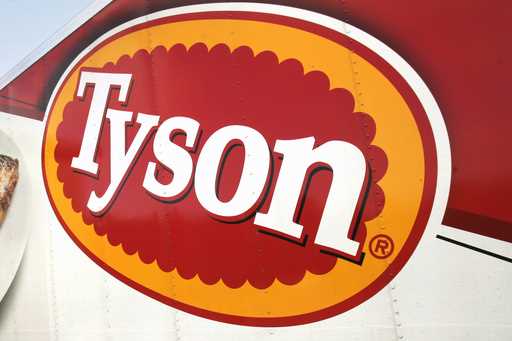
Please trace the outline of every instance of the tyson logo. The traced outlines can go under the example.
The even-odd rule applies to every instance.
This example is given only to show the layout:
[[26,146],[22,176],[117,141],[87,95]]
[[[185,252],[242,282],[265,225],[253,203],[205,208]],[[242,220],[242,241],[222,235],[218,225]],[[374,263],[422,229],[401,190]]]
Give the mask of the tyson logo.
[[106,34],[80,54],[61,78],[48,107],[41,161],[48,195],[57,216],[70,237],[95,262],[123,282],[163,303],[210,319],[257,326],[292,325],[319,320],[349,310],[377,293],[399,272],[416,247],[431,216],[445,204],[447,164],[441,163],[447,150],[445,130],[435,103],[419,78],[399,57],[370,36],[341,22],[314,13],[281,6],[246,4],[211,4],[168,10],[132,21]]
[[[71,163],[71,169],[97,177],[100,169],[95,157],[105,115],[109,125],[110,145],[105,150],[110,156],[110,176],[106,189],[99,196],[94,189],[90,194],[86,205],[93,215],[102,215],[113,202],[134,163],[151,131],[157,127],[151,150],[158,162],[149,161],[141,185],[149,194],[162,201],[174,201],[185,193],[194,179],[196,196],[199,204],[213,216],[221,220],[240,220],[256,207],[268,182],[271,164],[269,147],[264,136],[253,128],[243,125],[230,125],[220,128],[206,138],[198,154],[196,172],[193,176],[194,165],[190,153],[196,152],[200,133],[200,123],[192,118],[184,116],[173,116],[160,123],[161,116],[139,113],[135,117],[132,111],[111,109],[106,107],[112,87],[119,87],[119,100],[128,104],[128,94],[133,78],[132,74],[107,73],[82,71],[79,80],[77,97],[84,98],[86,85],[90,85],[94,88],[79,154]],[[309,169],[315,169],[316,164],[323,164],[332,171],[332,179],[315,238],[315,243],[353,256],[357,254],[360,243],[349,239],[349,230],[362,189],[366,171],[366,162],[362,151],[353,144],[342,140],[328,141],[315,148],[315,136],[289,140],[276,139],[273,151],[282,158],[280,169],[267,213],[256,213],[253,223],[293,238],[301,238],[304,227],[293,220],[300,199],[304,200],[304,185]],[[243,148],[242,171],[234,195],[226,201],[219,199],[218,191],[221,163],[226,159],[236,142]],[[164,183],[158,179],[158,168],[165,168],[172,173],[172,181]],[[126,129],[135,121],[138,126],[130,145],[126,145]],[[177,133],[184,134],[185,142],[183,148],[170,139]],[[227,46],[217,45],[210,53],[229,54]],[[208,53],[206,47],[198,46],[204,53]],[[173,77],[171,73],[163,76]]]

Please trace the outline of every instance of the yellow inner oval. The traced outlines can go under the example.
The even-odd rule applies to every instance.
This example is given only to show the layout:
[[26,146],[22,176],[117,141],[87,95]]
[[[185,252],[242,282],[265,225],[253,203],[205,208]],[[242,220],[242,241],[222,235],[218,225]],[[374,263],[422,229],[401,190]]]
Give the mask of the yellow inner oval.
[[[204,19],[161,24],[124,35],[107,44],[79,63],[61,88],[61,92],[55,99],[48,119],[46,141],[44,146],[46,175],[51,198],[69,229],[84,246],[98,258],[118,272],[145,287],[164,296],[195,307],[218,313],[247,317],[286,317],[314,312],[344,301],[364,289],[386,270],[400,251],[412,228],[418,211],[423,190],[424,168],[424,154],[420,134],[411,111],[399,92],[377,69],[364,59],[342,46],[325,38],[299,29],[271,23],[228,19]],[[227,44],[232,50],[243,45],[251,47],[255,54],[267,50],[274,51],[281,61],[290,58],[300,59],[306,71],[319,70],[328,75],[331,81],[331,88],[345,88],[352,92],[356,99],[356,110],[370,113],[376,123],[377,133],[373,143],[386,151],[389,165],[386,175],[379,183],[385,193],[386,199],[385,207],[379,217],[367,223],[368,234],[364,248],[366,257],[362,267],[339,259],[333,270],[324,275],[317,275],[307,272],[303,280],[294,286],[286,285],[276,280],[269,288],[263,290],[252,287],[248,282],[238,289],[231,289],[221,281],[213,285],[205,285],[197,276],[189,280],[183,279],[176,271],[163,272],[155,262],[147,265],[140,261],[137,254],[131,256],[124,253],[121,246],[112,247],[105,236],[98,236],[92,226],[84,224],[80,213],[74,212],[70,200],[63,195],[63,185],[57,178],[57,164],[54,158],[56,143],[56,130],[61,121],[65,105],[73,99],[78,81],[79,71],[82,67],[102,67],[108,62],[116,62],[124,53],[131,56],[140,49],[151,50],[160,45],[168,48],[182,42],[187,48],[198,42],[203,42],[210,48],[219,43]],[[392,256],[384,260],[372,257],[368,251],[368,244],[372,237],[384,233],[393,238],[395,250]]]

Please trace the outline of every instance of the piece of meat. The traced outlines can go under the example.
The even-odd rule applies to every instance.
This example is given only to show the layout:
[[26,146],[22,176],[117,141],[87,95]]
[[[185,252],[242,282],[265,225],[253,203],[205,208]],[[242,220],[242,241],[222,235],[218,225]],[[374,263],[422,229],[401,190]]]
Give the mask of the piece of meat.
[[9,157],[4,155],[0,155],[0,225],[5,218],[7,211],[10,204],[13,193],[18,180],[19,174],[18,169],[19,165],[18,160]]

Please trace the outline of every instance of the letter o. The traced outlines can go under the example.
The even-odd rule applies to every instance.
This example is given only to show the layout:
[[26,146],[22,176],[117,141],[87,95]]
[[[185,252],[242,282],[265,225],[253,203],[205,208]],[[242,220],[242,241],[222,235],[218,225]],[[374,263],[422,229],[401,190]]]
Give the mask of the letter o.
[[[221,217],[234,217],[243,215],[256,204],[265,186],[269,170],[270,158],[270,152],[264,137],[255,129],[240,125],[231,125],[217,130],[206,142],[202,150],[197,163],[195,178],[195,192],[200,203],[208,212]],[[242,142],[245,152],[245,157],[240,181],[234,196],[227,202],[220,201],[216,193],[216,182],[220,164],[227,146],[232,140],[238,140]]]

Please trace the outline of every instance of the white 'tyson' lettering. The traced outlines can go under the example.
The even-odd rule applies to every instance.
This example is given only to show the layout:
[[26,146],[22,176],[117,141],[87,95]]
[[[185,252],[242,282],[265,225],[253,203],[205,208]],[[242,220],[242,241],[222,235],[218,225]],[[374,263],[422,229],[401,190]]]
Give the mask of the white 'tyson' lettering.
[[[108,209],[153,130],[157,127],[152,148],[157,161],[173,173],[170,183],[161,183],[156,176],[157,162],[148,163],[142,186],[153,196],[164,201],[173,201],[189,189],[193,181],[198,201],[209,213],[221,219],[232,219],[244,216],[257,206],[268,181],[271,157],[266,140],[258,131],[250,127],[239,125],[226,126],[213,133],[206,141],[199,155],[195,172],[192,158],[189,153],[194,150],[198,139],[200,123],[191,118],[179,116],[169,118],[160,124],[160,116],[142,113],[138,113],[135,118],[139,128],[131,144],[126,146],[125,129],[133,120],[133,112],[107,108],[109,94],[112,88],[119,88],[119,101],[126,102],[133,75],[128,74],[82,71],[79,81],[77,95],[83,99],[87,85],[94,86],[93,94],[79,155],[72,159],[71,168],[96,177],[100,168],[95,159],[102,126],[106,116],[110,129],[110,180],[106,191],[101,195],[92,190],[87,205],[88,209],[95,215],[100,215]],[[362,152],[354,145],[344,141],[330,141],[314,148],[315,141],[314,136],[292,140],[276,140],[273,151],[282,155],[282,163],[268,211],[255,213],[254,224],[297,239],[302,238],[303,228],[294,218],[308,172],[312,165],[320,163],[328,166],[332,171],[332,180],[314,243],[355,257],[361,244],[349,238],[350,228],[363,186],[366,173],[366,163]],[[216,181],[225,150],[233,142],[242,143],[245,153],[241,176],[236,192],[228,202],[222,201],[216,195]],[[186,136],[185,147],[177,146],[172,140],[172,135],[183,132]]]

